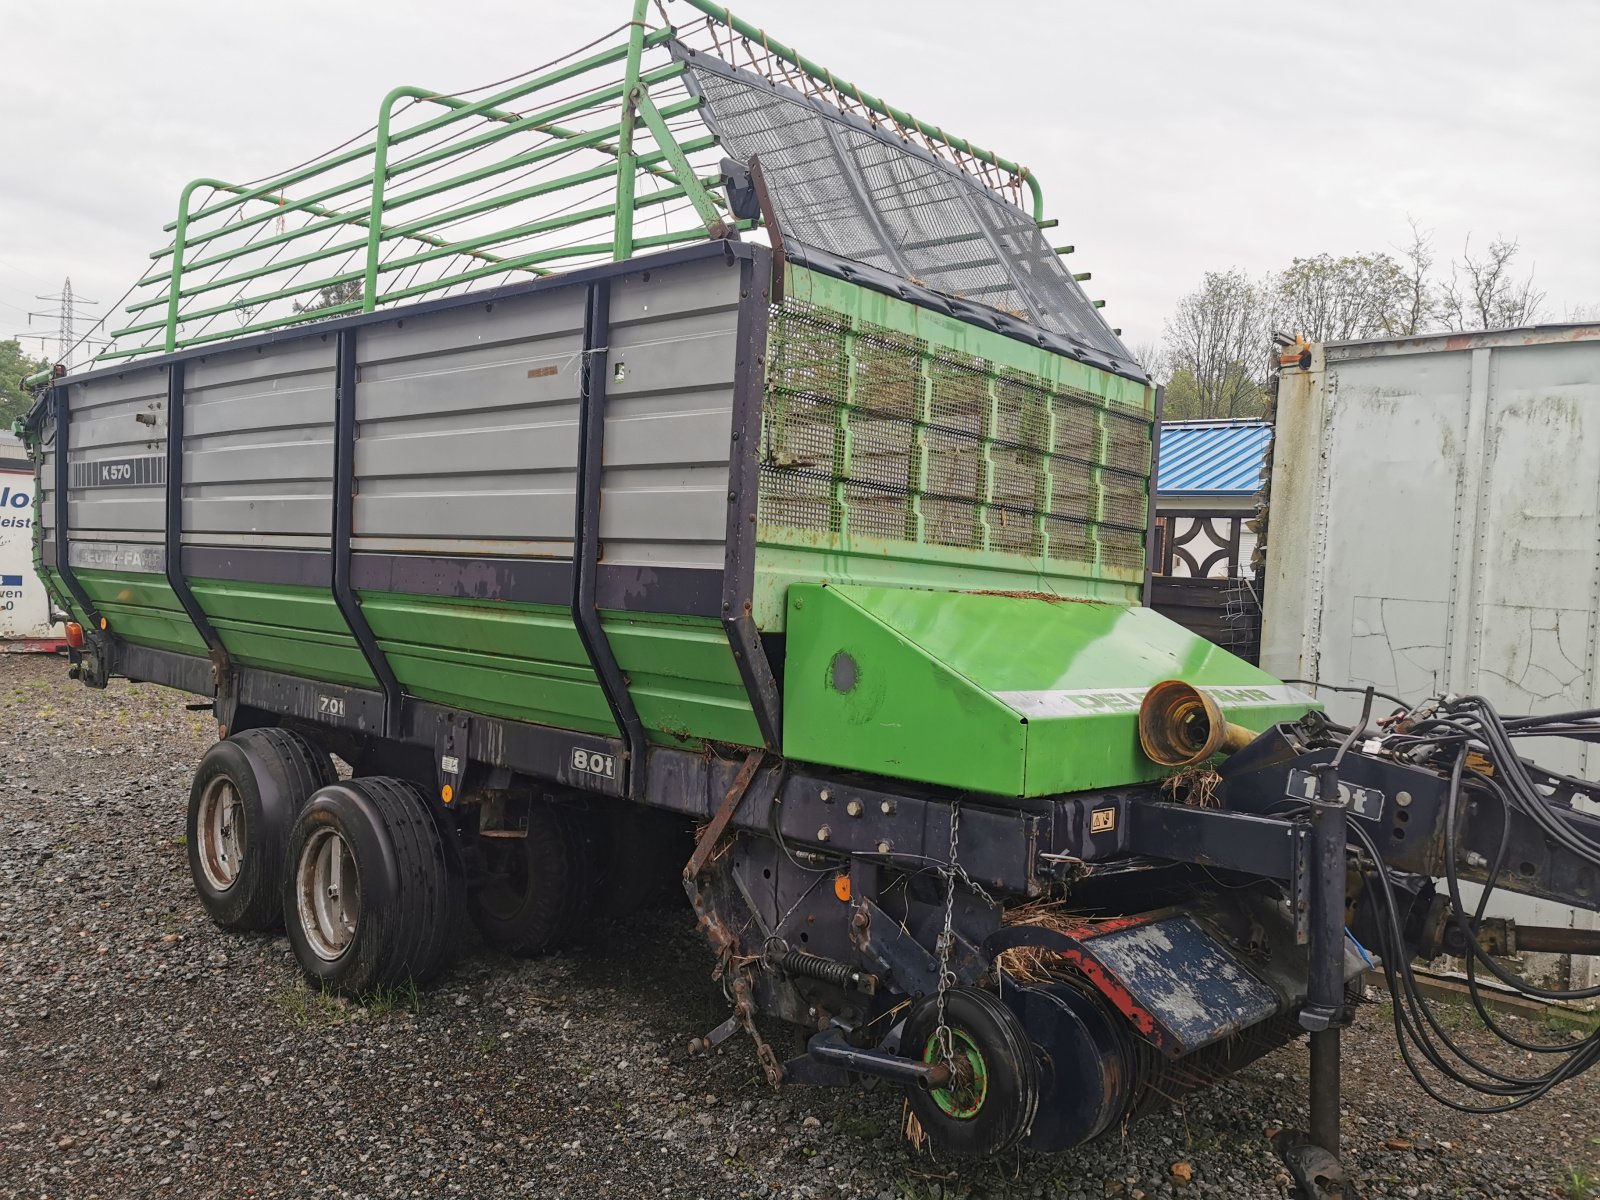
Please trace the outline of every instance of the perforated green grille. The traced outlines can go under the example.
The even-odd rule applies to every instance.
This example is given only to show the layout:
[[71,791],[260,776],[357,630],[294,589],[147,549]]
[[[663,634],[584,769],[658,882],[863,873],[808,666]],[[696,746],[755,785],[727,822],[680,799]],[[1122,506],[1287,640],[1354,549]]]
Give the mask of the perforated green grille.
[[774,308],[763,431],[759,517],[763,527],[1025,555],[1048,562],[1139,570],[1144,560],[1151,431],[1149,420],[1111,408],[1101,397],[864,322],[791,296]]

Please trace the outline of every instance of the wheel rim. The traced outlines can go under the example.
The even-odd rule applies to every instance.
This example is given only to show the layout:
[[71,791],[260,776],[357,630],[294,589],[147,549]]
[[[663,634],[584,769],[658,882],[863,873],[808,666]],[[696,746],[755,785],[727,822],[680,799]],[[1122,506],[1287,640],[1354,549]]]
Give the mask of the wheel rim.
[[203,876],[210,887],[219,892],[227,891],[237,880],[243,865],[246,842],[246,832],[243,807],[236,787],[228,777],[219,774],[208,783],[201,797],[196,823],[199,862]]
[[[976,1043],[965,1030],[950,1029],[954,1080],[946,1087],[931,1090],[930,1096],[944,1114],[956,1120],[971,1120],[980,1112],[986,1099],[988,1087],[988,1072],[984,1058]],[[933,1064],[942,1060],[939,1034],[936,1030],[929,1038],[924,1049],[923,1062]]]
[[529,883],[526,843],[522,838],[484,838],[485,874],[477,894],[478,907],[493,920],[507,921],[513,919],[526,903]]
[[300,925],[313,952],[320,958],[331,961],[340,957],[354,940],[360,917],[361,901],[359,878],[349,846],[336,830],[319,828],[305,843],[296,868],[298,909]]

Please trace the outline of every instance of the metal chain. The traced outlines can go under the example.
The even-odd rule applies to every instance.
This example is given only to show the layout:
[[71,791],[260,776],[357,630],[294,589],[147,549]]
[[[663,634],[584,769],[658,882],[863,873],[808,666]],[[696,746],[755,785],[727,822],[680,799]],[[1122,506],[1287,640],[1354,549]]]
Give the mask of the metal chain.
[[953,1039],[946,1020],[946,1001],[948,989],[958,981],[951,965],[954,940],[953,921],[953,909],[958,876],[961,872],[957,862],[960,812],[959,801],[953,801],[951,807],[949,846],[949,864],[946,873],[946,891],[943,929],[937,945],[939,970],[936,992],[936,1010],[937,1014],[936,1037],[941,1059],[946,1066],[954,1070]]

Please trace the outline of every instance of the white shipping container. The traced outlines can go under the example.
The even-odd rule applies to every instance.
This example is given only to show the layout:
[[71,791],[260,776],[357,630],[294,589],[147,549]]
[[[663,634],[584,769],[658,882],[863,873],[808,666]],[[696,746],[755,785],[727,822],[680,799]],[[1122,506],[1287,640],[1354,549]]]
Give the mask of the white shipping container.
[[0,433],[0,649],[8,642],[60,638],[62,628],[49,622],[50,604],[43,585],[35,571],[33,563],[34,475],[19,441],[8,433]]
[[[1600,325],[1573,325],[1312,346],[1309,368],[1281,371],[1271,474],[1261,665],[1276,676],[1358,687],[1370,684],[1411,701],[1442,692],[1482,694],[1507,716],[1600,708]],[[1525,747],[1530,757],[1557,771],[1600,779],[1600,747],[1542,738]],[[1497,893],[1498,911],[1527,922],[1594,927],[1595,915]],[[1357,719],[1360,697],[1320,694],[1338,720]]]

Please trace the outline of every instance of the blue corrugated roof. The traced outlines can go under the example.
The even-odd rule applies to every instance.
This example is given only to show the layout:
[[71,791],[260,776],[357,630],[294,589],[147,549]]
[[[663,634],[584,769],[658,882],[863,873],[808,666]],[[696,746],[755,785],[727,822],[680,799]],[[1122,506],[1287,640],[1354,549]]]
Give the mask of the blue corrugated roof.
[[1272,431],[1269,422],[1254,420],[1208,420],[1164,422],[1160,434],[1157,493],[1248,496],[1257,492]]

